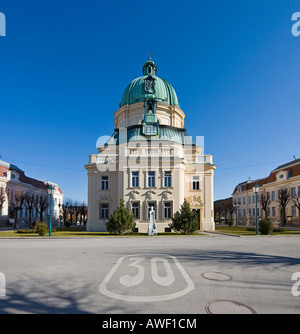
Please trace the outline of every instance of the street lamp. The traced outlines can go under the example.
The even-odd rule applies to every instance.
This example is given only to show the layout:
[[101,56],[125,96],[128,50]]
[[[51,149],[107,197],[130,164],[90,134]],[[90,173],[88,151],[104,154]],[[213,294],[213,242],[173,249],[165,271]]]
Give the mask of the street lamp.
[[253,188],[253,192],[255,193],[256,205],[256,235],[258,235],[258,216],[257,209],[258,195],[260,187],[257,183],[256,183],[254,187]]
[[55,188],[55,187],[49,184],[48,183],[47,190],[50,197],[50,210],[49,227],[49,236],[51,236],[52,222],[52,200]]

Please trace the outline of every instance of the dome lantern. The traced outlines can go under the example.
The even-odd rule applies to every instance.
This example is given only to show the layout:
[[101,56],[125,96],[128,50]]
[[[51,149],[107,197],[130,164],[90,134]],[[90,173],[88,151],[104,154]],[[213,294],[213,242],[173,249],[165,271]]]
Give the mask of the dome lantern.
[[135,103],[143,102],[149,99],[153,99],[157,102],[161,103],[165,103],[169,105],[175,105],[180,107],[178,100],[177,95],[174,89],[170,83],[166,80],[156,76],[157,68],[154,62],[149,58],[143,66],[143,76],[135,79],[127,86],[123,94],[120,106],[121,107],[125,105],[131,105]]
[[157,68],[153,61],[152,62],[150,55],[148,61],[144,64],[143,69],[143,75],[146,76],[156,76]]

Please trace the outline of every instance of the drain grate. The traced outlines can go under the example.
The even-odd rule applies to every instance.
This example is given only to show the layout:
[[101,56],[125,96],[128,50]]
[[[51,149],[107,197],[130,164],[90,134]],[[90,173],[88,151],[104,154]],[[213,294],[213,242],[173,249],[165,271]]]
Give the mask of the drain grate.
[[236,301],[228,300],[224,300],[221,299],[219,300],[212,301],[206,304],[205,309],[208,314],[256,314],[255,310],[248,306],[242,303]]

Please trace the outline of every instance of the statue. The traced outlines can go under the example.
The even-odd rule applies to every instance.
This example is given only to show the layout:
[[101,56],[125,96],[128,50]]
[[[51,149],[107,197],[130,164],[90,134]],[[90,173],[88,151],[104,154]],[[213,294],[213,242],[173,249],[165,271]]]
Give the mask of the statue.
[[155,222],[155,212],[152,205],[150,211],[149,216],[150,214],[150,220],[148,228],[148,235],[157,235],[157,232]]

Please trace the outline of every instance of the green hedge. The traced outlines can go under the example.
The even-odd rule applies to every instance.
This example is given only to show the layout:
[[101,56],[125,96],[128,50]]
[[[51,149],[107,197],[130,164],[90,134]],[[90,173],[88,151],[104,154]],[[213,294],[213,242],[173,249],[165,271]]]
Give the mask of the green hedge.
[[[21,230],[17,230],[17,233],[24,234],[34,234],[38,233],[37,229],[23,229]],[[58,230],[54,229],[51,229],[51,232],[55,232]],[[47,234],[49,231],[47,227],[47,229]]]
[[282,227],[276,227],[278,228],[274,228],[273,232],[277,232],[281,233],[286,232],[286,229]]
[[25,229],[21,230],[17,230],[17,233],[26,234],[30,234],[37,233],[36,230],[30,229]]

